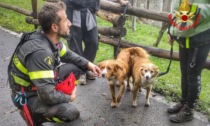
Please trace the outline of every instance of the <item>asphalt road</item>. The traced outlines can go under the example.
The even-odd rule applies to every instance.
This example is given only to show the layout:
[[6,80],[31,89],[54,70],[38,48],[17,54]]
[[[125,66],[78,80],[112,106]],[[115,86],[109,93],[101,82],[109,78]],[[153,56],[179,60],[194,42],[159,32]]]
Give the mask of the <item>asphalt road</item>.
[[[61,124],[45,123],[44,126],[180,126],[210,126],[210,123],[206,121],[205,116],[196,112],[196,117],[193,121],[180,124],[171,123],[168,119],[169,114],[167,114],[166,109],[171,103],[164,102],[164,98],[159,96],[158,94],[153,93],[150,100],[152,106],[148,107],[144,107],[145,97],[144,93],[138,93],[138,106],[134,108],[131,105],[131,92],[125,91],[122,100],[121,104],[119,108],[110,108],[111,98],[109,89],[105,79],[99,78],[93,81],[88,81],[88,84],[84,86],[78,85],[77,97],[73,104],[75,104],[80,111],[80,118],[70,123]],[[0,91],[0,126],[26,126],[25,122],[24,122],[16,108],[14,107],[10,97],[9,89],[6,85],[7,81],[7,66],[12,53],[19,40],[19,36],[10,33],[5,31],[0,28]]]

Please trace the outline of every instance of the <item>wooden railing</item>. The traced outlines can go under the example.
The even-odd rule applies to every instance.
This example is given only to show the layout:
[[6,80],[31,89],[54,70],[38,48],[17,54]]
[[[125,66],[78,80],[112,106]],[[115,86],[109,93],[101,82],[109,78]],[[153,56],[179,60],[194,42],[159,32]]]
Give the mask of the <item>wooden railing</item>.
[[[117,3],[105,0],[101,0],[100,3],[100,9],[97,13],[97,17],[98,16],[112,23],[114,27],[98,27],[100,36],[99,41],[106,44],[112,45],[116,47],[118,45],[119,41],[119,37],[122,37],[126,35],[126,28],[123,27],[126,19],[122,17],[122,14],[124,10],[124,7],[123,7]],[[165,27],[168,21],[167,12],[160,12],[129,6],[126,11],[126,14],[138,17],[150,19],[163,22],[165,25],[161,30],[159,37],[157,39],[156,43],[160,40],[166,28],[167,27]],[[39,24],[37,18],[37,0],[31,0],[32,7],[32,11],[26,10],[12,5],[8,5],[3,3],[0,3],[0,7],[1,7],[15,11],[22,14],[31,17],[26,17],[26,22],[35,26],[36,29]],[[134,43],[122,40],[121,39],[120,47],[123,48],[134,46],[142,47],[143,48],[149,53],[154,56],[163,58],[170,59],[170,53],[169,51],[153,47],[146,46],[138,44],[134,44]],[[179,57],[178,52],[174,52],[172,58],[174,60],[179,60]],[[205,64],[204,68],[210,69],[210,60],[207,60]],[[56,2],[60,0],[58,0],[46,0],[49,2]]]

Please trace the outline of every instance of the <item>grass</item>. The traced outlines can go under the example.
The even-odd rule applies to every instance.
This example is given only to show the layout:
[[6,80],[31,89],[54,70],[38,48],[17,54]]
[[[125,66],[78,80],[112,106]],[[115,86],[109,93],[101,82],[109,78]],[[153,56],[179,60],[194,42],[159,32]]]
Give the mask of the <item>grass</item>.
[[[158,78],[154,86],[153,90],[165,96],[168,101],[178,101],[181,95],[180,78],[179,61],[173,61],[170,69],[169,73],[165,75]],[[131,21],[129,21],[130,16],[126,18],[128,18],[124,27],[126,27],[127,31],[127,35],[122,39],[135,43],[143,45],[152,46],[156,40],[158,36],[160,28],[155,27],[138,22],[136,27],[137,31],[133,32],[131,26],[132,26]],[[35,26],[25,23],[25,16],[12,11],[6,9],[0,8],[0,26],[4,27],[11,30],[19,33],[25,31],[33,31]],[[210,99],[207,94],[210,94],[210,83],[209,79],[210,71],[205,68],[202,73],[202,88],[199,101],[196,107],[197,110],[201,111],[206,114],[209,114],[210,119],[210,113],[208,113],[207,109],[210,108]],[[101,61],[108,59],[113,59],[113,47],[107,44],[99,43],[99,49],[95,61],[96,64]],[[0,2],[9,4],[21,7],[26,9],[31,10],[31,5],[30,1],[20,0],[0,0]],[[153,57],[151,55],[151,60],[158,66],[161,72],[165,72],[168,66],[169,60],[161,58]],[[165,32],[164,35],[158,47],[162,49],[170,50],[170,46],[167,41],[167,36]],[[112,27],[112,24],[105,21],[97,17],[99,26],[108,26]],[[178,50],[178,45],[176,42],[173,49],[176,51]],[[38,9],[43,3],[43,1],[38,1]]]

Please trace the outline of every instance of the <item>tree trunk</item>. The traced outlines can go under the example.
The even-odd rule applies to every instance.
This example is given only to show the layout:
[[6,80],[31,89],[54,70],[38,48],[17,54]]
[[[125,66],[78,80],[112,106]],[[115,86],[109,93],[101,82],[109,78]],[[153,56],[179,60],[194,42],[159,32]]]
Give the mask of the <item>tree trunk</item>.
[[[105,35],[108,36],[120,36],[120,34],[122,38],[123,37],[126,35],[127,31],[125,28],[121,27],[98,27],[99,34]],[[39,25],[39,23],[37,19],[34,19],[30,17],[28,17],[27,16],[26,21],[28,24],[32,24]]]
[[[136,16],[132,16],[132,30],[135,31],[136,31]],[[134,8],[135,7],[137,6],[137,0],[132,0],[132,4]]]
[[[120,46],[121,48],[134,47],[139,47],[143,48],[150,54],[157,57],[163,58],[170,59],[170,51],[167,51],[165,50],[152,47],[145,46],[137,44],[132,43],[122,40],[121,39]],[[117,46],[119,42],[117,39],[113,39],[112,37],[108,37],[101,35],[100,34],[99,40],[100,42],[111,45]],[[173,52],[172,60],[176,60],[177,61],[179,60],[179,56],[178,52]],[[207,60],[204,66],[204,68],[210,69],[210,60]]]
[[96,12],[97,16],[101,17],[101,18],[106,20],[110,22],[115,26],[123,26],[125,23],[125,18],[122,17],[124,16],[117,14],[104,10],[100,9],[97,13]]
[[[150,10],[142,9],[135,7],[129,6],[126,12],[128,14],[133,15],[138,17],[142,17],[150,19],[159,21],[168,22],[169,20],[167,15],[169,14],[165,12],[159,12]],[[123,13],[124,7],[123,8],[120,4],[111,2],[106,0],[101,0],[100,5],[101,9],[108,10],[106,11],[111,11],[115,13]]]
[[120,34],[122,38],[123,37],[126,35],[127,30],[125,28],[121,27],[98,27],[98,30],[100,34],[107,36],[120,36]]
[[38,19],[34,19],[31,17],[26,17],[25,21],[29,24],[39,25]]
[[[33,0],[31,1],[32,9],[33,14],[32,12],[32,17],[35,19],[37,19],[37,14],[38,16],[37,12],[38,14],[37,9],[37,0]],[[39,26],[38,25],[34,25],[35,29]]]

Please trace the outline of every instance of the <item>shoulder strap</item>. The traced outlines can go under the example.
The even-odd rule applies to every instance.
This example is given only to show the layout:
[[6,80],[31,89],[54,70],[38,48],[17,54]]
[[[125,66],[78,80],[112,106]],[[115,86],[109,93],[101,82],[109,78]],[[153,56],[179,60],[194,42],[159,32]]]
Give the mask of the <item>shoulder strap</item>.
[[10,59],[10,61],[8,67],[8,73],[9,75],[9,71],[11,67],[11,65],[14,55],[18,50],[21,46],[22,45],[26,42],[32,39],[37,38],[41,38],[37,35],[32,35],[37,31],[32,31],[34,32],[27,32],[23,33],[20,39],[20,41],[16,47]]

